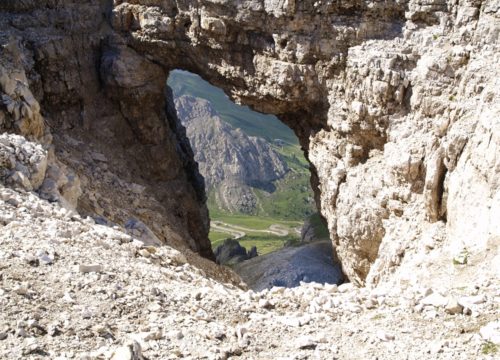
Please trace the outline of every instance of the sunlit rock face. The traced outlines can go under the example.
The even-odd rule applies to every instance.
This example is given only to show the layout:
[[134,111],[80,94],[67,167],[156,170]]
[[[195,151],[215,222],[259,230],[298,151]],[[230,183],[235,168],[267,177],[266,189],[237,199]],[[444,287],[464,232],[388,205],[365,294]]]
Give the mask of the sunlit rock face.
[[[452,258],[464,248],[489,266],[495,262],[499,241],[499,147],[499,10],[495,0],[479,2],[413,1],[224,1],[165,1],[144,0],[82,3],[70,1],[1,2],[2,75],[24,72],[28,85],[54,135],[54,143],[64,159],[76,158],[87,151],[91,159],[86,164],[72,165],[82,178],[84,192],[80,206],[92,213],[97,210],[118,222],[136,216],[166,240],[172,237],[198,251],[210,253],[206,235],[208,225],[204,197],[190,148],[178,123],[171,101],[162,96],[167,73],[175,68],[193,71],[224,90],[236,100],[263,112],[275,114],[295,131],[311,164],[312,182],[318,206],[327,222],[336,251],[348,278],[359,284],[390,279],[408,282],[424,280],[432,267],[452,266]],[[121,192],[112,180],[103,181],[88,167],[94,163],[125,181],[144,186],[149,197],[133,197],[128,190],[111,199],[101,199],[108,188]],[[19,120],[31,115],[2,104],[0,122],[2,128],[39,135],[40,128]],[[92,142],[113,161],[92,161],[92,149],[85,146]],[[11,100],[29,102],[2,81],[2,90]],[[109,211],[116,207],[126,211]]]

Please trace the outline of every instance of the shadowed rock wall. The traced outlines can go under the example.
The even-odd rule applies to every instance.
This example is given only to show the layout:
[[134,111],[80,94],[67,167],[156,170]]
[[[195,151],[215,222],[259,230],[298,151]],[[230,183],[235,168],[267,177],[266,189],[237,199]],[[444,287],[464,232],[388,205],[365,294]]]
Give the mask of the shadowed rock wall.
[[124,40],[115,34],[108,21],[113,6],[110,1],[3,1],[0,5],[0,53],[0,77],[2,101],[0,105],[0,131],[16,132],[42,142],[49,151],[49,164],[45,183],[38,190],[41,195],[51,201],[60,201],[101,222],[124,225],[137,235],[142,234],[146,242],[167,242],[178,247],[187,247],[209,258],[213,258],[208,236],[209,222],[203,180],[200,175],[184,130],[177,118],[170,89],[165,89],[166,71],[125,44]]

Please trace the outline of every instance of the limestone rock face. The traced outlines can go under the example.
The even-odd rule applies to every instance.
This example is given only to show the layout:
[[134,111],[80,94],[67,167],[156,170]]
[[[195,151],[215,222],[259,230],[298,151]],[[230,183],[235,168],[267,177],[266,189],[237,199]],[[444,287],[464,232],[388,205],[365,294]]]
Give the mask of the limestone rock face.
[[[183,130],[176,120],[171,102],[160,96],[166,73],[175,68],[193,71],[224,90],[236,100],[263,112],[276,114],[296,132],[311,164],[313,185],[319,209],[326,220],[346,277],[358,284],[391,279],[398,281],[441,281],[454,271],[437,271],[451,265],[456,252],[467,250],[471,263],[460,274],[474,274],[475,266],[496,267],[500,237],[498,224],[499,194],[499,48],[500,14],[497,0],[448,2],[407,0],[371,1],[328,1],[118,0],[108,7],[99,1],[76,2],[67,0],[30,2],[4,1],[0,6],[2,73],[26,73],[26,84],[41,107],[54,136],[55,149],[68,164],[86,154],[88,163],[71,164],[82,179],[84,191],[80,208],[124,222],[132,213],[164,238],[176,238],[201,252],[210,252],[206,234],[208,226],[203,193]],[[2,77],[2,99],[0,123],[1,128],[41,136],[35,103]],[[144,186],[148,199],[131,196],[124,183]],[[104,154],[108,162],[97,160],[96,152]],[[107,198],[116,191],[121,195]]]
[[31,191],[39,189],[45,177],[47,166],[47,153],[40,145],[26,141],[22,136],[7,134],[0,134],[0,175],[2,182],[13,187],[18,187],[24,190]]
[[248,136],[241,130],[233,127],[222,120],[209,102],[200,98],[184,95],[175,100],[176,107],[180,120],[186,128],[186,133],[190,141],[200,172],[204,177],[207,189],[214,189],[216,200],[219,207],[234,212],[252,213],[256,209],[258,199],[251,188],[258,188],[270,190],[275,186],[271,183],[281,178],[287,173],[288,167],[286,163],[277,152],[272,149],[268,142],[261,138]]
[[41,143],[47,153],[47,169],[42,185],[38,190],[41,197],[63,204],[108,225],[142,224],[141,231],[179,248],[189,248],[213,260],[213,255],[208,238],[209,223],[203,183],[183,128],[177,118],[170,90],[165,88],[166,70],[127,45],[125,41],[110,28],[109,7],[102,1],[75,2],[67,0],[56,3],[49,1],[26,2],[4,1],[0,6],[0,132],[14,132]]
[[[433,250],[449,263],[455,252],[467,247],[477,255],[498,251],[498,228],[493,220],[498,211],[498,145],[498,86],[497,77],[499,16],[496,1],[458,3],[405,1],[367,2],[218,1],[176,2],[174,15],[167,6],[140,6],[141,1],[124,2],[112,9],[115,28],[127,34],[129,45],[144,52],[168,68],[185,68],[226,89],[234,98],[259,110],[276,114],[296,131],[312,165],[312,180],[320,210],[328,222],[332,239],[346,275],[355,283],[377,282],[392,275],[399,265],[430,249],[420,244],[430,237],[436,242]],[[142,25],[144,14],[174,26],[161,28]],[[407,282],[405,273],[394,277]],[[423,267],[421,262],[407,267]]]
[[0,103],[2,107],[0,114],[0,131],[14,131],[22,133],[26,136],[42,140],[45,130],[43,119],[40,113],[40,105],[29,88],[28,80],[22,62],[22,54],[14,41],[6,41],[1,49],[0,72],[0,88],[1,94]]

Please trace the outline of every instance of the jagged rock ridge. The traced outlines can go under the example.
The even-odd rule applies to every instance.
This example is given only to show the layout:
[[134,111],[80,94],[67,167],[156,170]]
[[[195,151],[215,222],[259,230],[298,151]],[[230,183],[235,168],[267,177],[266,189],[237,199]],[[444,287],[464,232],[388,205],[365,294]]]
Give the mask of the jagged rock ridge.
[[273,192],[273,182],[285,176],[288,170],[288,166],[278,153],[272,149],[269,143],[264,139],[247,135],[240,129],[234,128],[222,120],[208,101],[200,98],[185,95],[174,99],[179,118],[186,129],[186,134],[194,151],[194,159],[198,162],[200,173],[204,176],[206,188],[214,191],[218,207],[231,212],[254,213],[256,209],[258,200],[252,188],[258,188]]

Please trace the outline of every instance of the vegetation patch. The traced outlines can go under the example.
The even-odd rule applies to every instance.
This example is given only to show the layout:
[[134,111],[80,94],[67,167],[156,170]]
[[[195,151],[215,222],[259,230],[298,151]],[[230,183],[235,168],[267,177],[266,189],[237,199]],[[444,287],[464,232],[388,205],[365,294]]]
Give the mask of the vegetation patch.
[[209,238],[212,244],[219,242],[221,242],[225,239],[228,238],[228,235],[229,234],[212,230],[211,230],[209,234]]
[[[303,223],[299,221],[291,221],[275,219],[271,218],[238,214],[226,214],[215,211],[213,215],[211,212],[212,221],[218,221],[228,225],[238,226],[247,229],[241,231],[245,232],[245,236],[239,239],[240,244],[248,250],[253,246],[257,247],[259,255],[263,255],[279,249],[286,245],[293,246],[300,242],[300,236],[298,231]],[[211,230],[209,236],[212,243],[212,247],[215,248],[223,243],[224,239],[232,237],[227,233]],[[288,231],[288,235],[281,236],[265,232],[273,225],[279,225],[280,229]]]
[[327,227],[321,218],[321,215],[317,212],[309,216],[309,220],[314,229],[316,237],[319,239],[329,239],[330,235]]
[[456,256],[453,259],[453,264],[456,265],[464,265],[468,264],[469,256],[470,255],[467,248],[463,248],[461,252]]
[[387,316],[383,314],[377,314],[375,315],[370,319],[375,320],[380,320],[385,318]]
[[490,355],[497,354],[498,352],[498,346],[492,342],[488,341],[484,343],[483,342],[481,349],[481,353],[485,355]]
[[278,138],[289,144],[298,145],[298,140],[292,130],[273,115],[267,115],[256,112],[245,106],[241,106],[233,103],[221,89],[213,86],[197,75],[184,71],[174,71],[170,73],[168,84],[173,90],[175,96],[190,95],[196,97],[202,98],[210,102],[220,115],[222,119],[235,127],[242,129],[248,135],[261,137],[273,143]]

